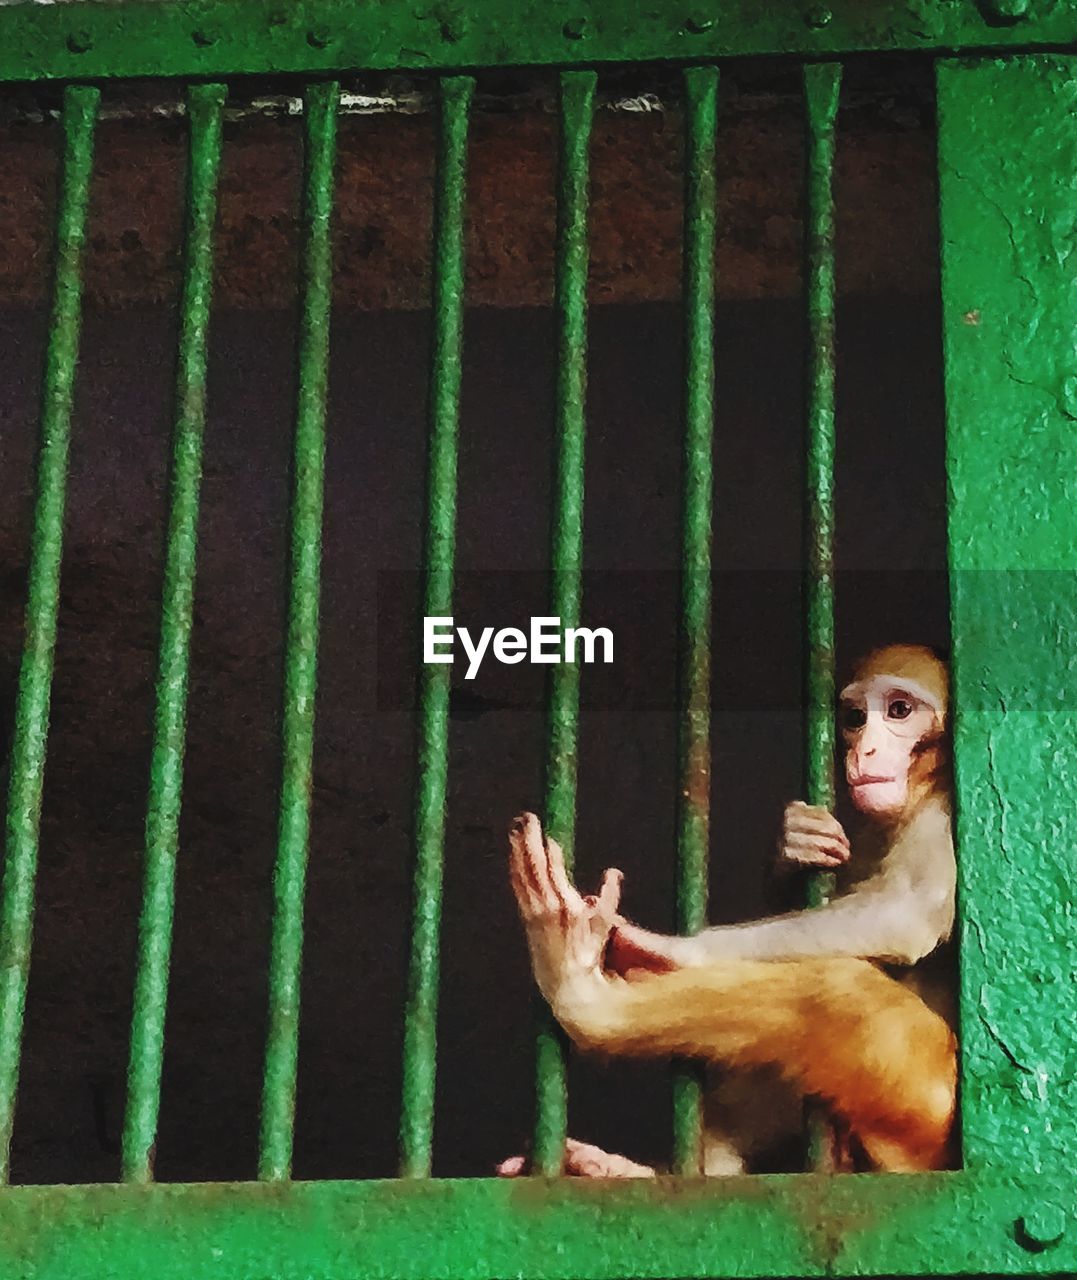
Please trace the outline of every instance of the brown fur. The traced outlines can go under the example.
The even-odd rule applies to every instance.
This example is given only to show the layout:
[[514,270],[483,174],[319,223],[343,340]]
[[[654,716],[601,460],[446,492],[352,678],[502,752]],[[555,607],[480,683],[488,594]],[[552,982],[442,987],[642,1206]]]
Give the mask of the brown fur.
[[629,981],[611,977],[600,998],[569,1001],[555,1012],[580,1046],[615,1055],[654,1057],[687,1056],[738,1067],[776,1066],[803,1093],[824,1099],[847,1122],[873,1163],[882,1170],[907,1171],[937,1168],[943,1165],[955,1107],[956,1041],[946,1022],[913,994],[866,961],[841,957],[784,961],[730,960],[703,967],[641,976]]
[[[543,838],[537,817],[523,814],[512,826],[510,872],[530,946],[534,975],[560,1023],[579,1045],[613,1055],[700,1058],[727,1069],[778,1071],[797,1093],[825,1101],[875,1167],[892,1172],[931,1169],[944,1165],[956,1107],[956,1040],[945,1018],[925,1001],[945,1007],[946,983],[938,984],[937,960],[920,966],[951,934],[954,911],[955,869],[950,819],[947,725],[948,683],[945,665],[924,647],[898,644],[868,655],[842,697],[866,699],[875,688],[875,717],[880,716],[878,676],[907,682],[933,722],[917,743],[886,738],[876,718],[873,737],[854,723],[846,729],[846,778],[855,787],[881,768],[885,784],[905,782],[904,797],[859,805],[873,834],[845,875],[845,892],[818,910],[703,931],[692,938],[668,938],[627,924],[616,915],[621,874],[608,871],[599,898],[583,900],[567,878],[559,847]],[[895,964],[908,986],[889,977],[878,965]],[[734,1158],[737,1148],[717,1134]]]

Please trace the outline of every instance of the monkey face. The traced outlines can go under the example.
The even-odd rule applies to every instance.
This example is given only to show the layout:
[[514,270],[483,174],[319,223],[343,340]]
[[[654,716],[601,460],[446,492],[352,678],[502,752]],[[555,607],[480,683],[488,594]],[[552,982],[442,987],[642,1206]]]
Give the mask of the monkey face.
[[883,820],[896,820],[902,816],[929,769],[925,769],[925,746],[937,742],[941,729],[939,712],[929,691],[910,680],[884,675],[875,675],[847,686],[841,696],[840,722],[846,746],[845,772],[852,802],[859,811]]

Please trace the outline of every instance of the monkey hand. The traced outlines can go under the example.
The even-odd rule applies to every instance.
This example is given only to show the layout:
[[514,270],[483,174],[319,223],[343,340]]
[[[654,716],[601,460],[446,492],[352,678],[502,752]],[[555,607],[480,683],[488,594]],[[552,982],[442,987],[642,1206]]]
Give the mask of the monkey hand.
[[[567,1138],[564,1156],[563,1175],[587,1178],[652,1178],[656,1176],[656,1170],[621,1155],[607,1152],[596,1146]],[[495,1169],[499,1177],[517,1177],[529,1173],[529,1164],[525,1156],[517,1155],[501,1162]]]
[[593,992],[608,982],[601,967],[610,935],[616,925],[622,878],[619,870],[606,870],[598,897],[582,897],[568,879],[561,850],[555,841],[543,835],[538,817],[527,812],[515,818],[510,828],[510,878],[527,936],[533,972],[540,989],[557,1014],[560,998],[571,990],[576,993]]
[[618,920],[610,938],[604,962],[607,971],[628,978],[649,974],[672,972],[681,966],[675,954],[683,940],[653,933],[627,921]]
[[840,823],[827,809],[800,801],[794,801],[786,806],[783,819],[783,828],[779,851],[779,864],[784,867],[833,868],[846,864],[850,856],[850,843]]

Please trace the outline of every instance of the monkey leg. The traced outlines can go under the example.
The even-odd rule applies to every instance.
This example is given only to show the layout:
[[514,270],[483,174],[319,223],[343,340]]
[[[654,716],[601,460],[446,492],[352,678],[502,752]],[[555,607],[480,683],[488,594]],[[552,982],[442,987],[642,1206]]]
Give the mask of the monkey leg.
[[870,1159],[882,1170],[901,1171],[936,1168],[943,1163],[955,1106],[956,1057],[954,1036],[945,1022],[917,997],[865,960],[815,958],[785,961],[735,961],[624,980],[609,976],[564,984],[553,1002],[554,1013],[579,1046],[618,1056],[688,1056],[734,1067],[774,1067],[801,1092],[822,1098],[848,1123]]

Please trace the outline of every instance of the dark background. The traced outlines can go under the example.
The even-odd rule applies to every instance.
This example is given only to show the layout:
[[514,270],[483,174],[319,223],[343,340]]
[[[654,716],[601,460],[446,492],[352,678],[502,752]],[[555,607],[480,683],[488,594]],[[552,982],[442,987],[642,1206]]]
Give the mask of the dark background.
[[[116,175],[182,171],[181,133],[158,158],[144,124],[104,123],[76,416],[33,955],[13,1163],[16,1181],[114,1180],[117,1172],[140,879],[176,318],[173,306],[125,284],[154,276],[145,246],[161,238],[162,294],[178,259],[178,184],[120,204]],[[408,908],[415,626],[422,514],[427,313],[408,308],[397,258],[368,261],[345,235],[345,293],[334,312],[319,695],[295,1161],[296,1177],[382,1177],[395,1173],[402,1001]],[[294,383],[295,310],[255,287],[277,269],[262,223],[237,243],[236,183],[221,192],[228,260],[214,319],[185,794],[157,1174],[162,1179],[248,1178],[255,1168],[275,821],[289,450]],[[767,146],[796,156],[797,108],[782,76],[733,95],[729,128],[743,131],[737,162],[758,184],[744,188],[724,169],[724,190],[746,226],[786,218],[751,244],[728,227],[718,265],[737,250],[731,285],[720,280],[717,353],[712,918],[727,921],[767,909],[767,872],[783,803],[800,794],[803,306],[796,285],[798,170],[768,171]],[[678,582],[680,317],[646,255],[666,253],[658,224],[632,249],[600,250],[590,340],[585,622],[613,628],[616,662],[584,670],[578,849],[579,881],[589,889],[609,863],[625,870],[627,912],[653,927],[671,923],[675,776],[674,655]],[[839,194],[852,192],[874,220],[871,232],[845,222],[839,329],[838,588],[839,663],[888,640],[947,644],[941,361],[930,180],[930,95],[923,81],[883,68],[848,108]],[[447,828],[436,1173],[481,1175],[524,1142],[530,1125],[531,1015],[526,957],[505,879],[505,823],[522,806],[541,808],[543,668],[487,663],[454,707]],[[469,627],[519,625],[545,608],[554,347],[550,311],[527,303],[547,260],[507,232],[467,319],[461,441],[457,621]],[[32,278],[20,294],[11,239],[0,267],[0,437],[7,499],[0,512],[0,670],[8,720],[17,671],[44,321]],[[572,1132],[651,1161],[667,1158],[668,1107],[665,1069],[574,1064]],[[612,178],[677,135],[678,123],[599,118],[596,217],[603,226],[646,226],[636,184]],[[493,142],[495,112],[476,121],[489,169],[511,165],[502,200],[547,173],[548,116],[525,107]],[[51,128],[18,122],[9,131],[24,160],[9,203],[47,227]],[[251,122],[284,188],[295,188],[294,124]],[[419,128],[414,119],[345,122],[344,169],[366,135]],[[906,149],[914,196],[887,202],[897,171],[872,159]],[[294,250],[294,207],[280,253]]]

